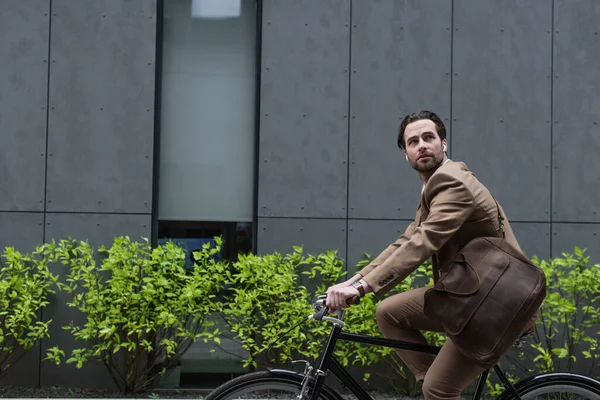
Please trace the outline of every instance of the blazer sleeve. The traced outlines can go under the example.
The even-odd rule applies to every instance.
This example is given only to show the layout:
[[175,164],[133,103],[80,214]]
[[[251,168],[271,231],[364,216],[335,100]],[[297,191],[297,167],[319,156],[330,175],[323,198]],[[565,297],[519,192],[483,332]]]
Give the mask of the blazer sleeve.
[[410,235],[414,230],[416,223],[414,220],[407,228],[401,236],[399,236],[397,240],[381,252],[378,257],[373,260],[366,266],[361,270],[357,273],[364,277],[375,268],[379,266],[404,243],[410,239]]
[[429,258],[443,246],[472,214],[475,204],[472,194],[460,179],[443,171],[438,171],[431,178],[426,188],[425,201],[429,199],[429,214],[414,231],[408,240],[390,254],[378,267],[373,269],[362,277],[369,285],[378,299],[382,299],[384,295],[409,275],[423,262]]

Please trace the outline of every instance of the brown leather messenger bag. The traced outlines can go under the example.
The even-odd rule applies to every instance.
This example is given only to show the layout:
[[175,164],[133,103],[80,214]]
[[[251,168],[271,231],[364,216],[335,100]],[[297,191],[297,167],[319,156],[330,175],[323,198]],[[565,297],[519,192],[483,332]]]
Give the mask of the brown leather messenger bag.
[[450,264],[441,270],[445,272],[430,290],[425,293],[424,314],[440,320],[447,335],[465,356],[485,364],[496,363],[520,336],[540,306],[546,295],[546,278],[542,270],[534,264],[520,251],[504,240],[504,231],[503,218],[498,205],[498,213],[502,237],[477,237],[465,245]]

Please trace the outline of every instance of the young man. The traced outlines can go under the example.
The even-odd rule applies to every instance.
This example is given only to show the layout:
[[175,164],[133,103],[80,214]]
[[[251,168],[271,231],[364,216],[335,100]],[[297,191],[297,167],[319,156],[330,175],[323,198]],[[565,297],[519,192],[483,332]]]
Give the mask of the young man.
[[[346,300],[372,291],[379,300],[427,259],[431,258],[436,281],[444,265],[456,255],[458,251],[474,238],[482,236],[501,236],[498,218],[498,209],[504,218],[505,240],[519,250],[519,246],[504,212],[484,185],[477,180],[464,163],[454,162],[447,157],[447,143],[445,125],[435,113],[428,111],[422,111],[405,117],[400,126],[398,144],[412,168],[418,172],[423,183],[420,200],[415,219],[401,236],[355,276],[347,281],[329,288],[327,292],[327,304],[331,310],[347,307]],[[484,370],[492,365],[482,365],[462,354],[452,340],[447,340],[437,356],[403,350],[396,351],[418,380],[423,381],[424,399],[459,399],[463,389]],[[388,338],[426,344],[426,340],[419,330],[443,332],[440,322],[423,315],[424,293],[429,288],[420,288],[388,297],[379,304],[377,310],[377,322],[384,335]]]

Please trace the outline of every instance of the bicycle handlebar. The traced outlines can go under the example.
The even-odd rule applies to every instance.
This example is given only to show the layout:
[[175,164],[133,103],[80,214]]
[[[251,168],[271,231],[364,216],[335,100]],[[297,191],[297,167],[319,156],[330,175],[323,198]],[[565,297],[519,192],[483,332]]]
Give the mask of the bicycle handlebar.
[[[321,295],[317,297],[317,299],[313,302],[312,306],[316,312],[313,316],[314,320],[322,321],[325,314],[329,312],[329,307],[327,307],[325,301],[328,295],[324,294],[326,295]],[[358,305],[360,302],[360,296],[356,296],[345,301],[348,306],[354,305]],[[338,312],[343,311],[343,309],[335,311]],[[339,315],[339,316],[341,320],[341,315]]]

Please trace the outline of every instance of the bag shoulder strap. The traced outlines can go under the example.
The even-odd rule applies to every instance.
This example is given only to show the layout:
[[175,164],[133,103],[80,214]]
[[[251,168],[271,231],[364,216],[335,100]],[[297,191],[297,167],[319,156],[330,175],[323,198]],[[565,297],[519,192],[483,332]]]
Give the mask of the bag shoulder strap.
[[504,240],[505,236],[504,218],[502,215],[499,205],[494,196],[492,194],[492,197],[496,203],[498,216],[499,227],[502,234],[502,237]]

